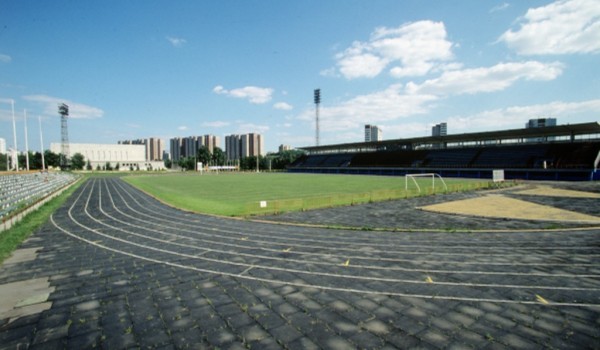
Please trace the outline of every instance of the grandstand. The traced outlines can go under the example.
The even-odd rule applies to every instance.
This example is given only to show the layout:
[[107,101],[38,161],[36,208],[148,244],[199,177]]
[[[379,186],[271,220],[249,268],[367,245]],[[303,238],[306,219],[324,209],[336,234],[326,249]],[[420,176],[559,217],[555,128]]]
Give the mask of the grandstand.
[[72,182],[78,177],[68,173],[47,173],[37,172],[35,173],[27,173],[0,175],[0,219],[3,223],[6,219],[11,217],[16,212],[33,204]]
[[592,180],[600,180],[600,123],[588,123],[486,132],[356,143],[307,147],[301,148],[307,153],[288,167],[289,172],[389,175],[401,175],[434,172],[446,177],[492,178],[492,170],[504,169],[506,179],[587,181]]

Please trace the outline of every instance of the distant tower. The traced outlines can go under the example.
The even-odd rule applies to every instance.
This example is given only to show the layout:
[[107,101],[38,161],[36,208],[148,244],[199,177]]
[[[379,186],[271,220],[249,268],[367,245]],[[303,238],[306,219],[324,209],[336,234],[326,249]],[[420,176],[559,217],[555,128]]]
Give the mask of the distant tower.
[[441,136],[447,136],[447,123],[439,123],[441,124],[437,124],[432,127],[432,136],[436,137]]
[[67,122],[67,118],[69,114],[69,109],[68,105],[64,104],[59,105],[59,113],[61,116],[61,155],[60,164],[61,168],[68,168],[69,150],[68,129]]
[[320,89],[315,89],[314,92],[314,101],[316,108],[316,146],[319,146],[320,142],[320,134],[319,119],[319,115],[320,95]]
[[378,127],[374,125],[370,125],[369,124],[365,125],[365,142],[372,142],[381,141],[382,139],[382,130]]

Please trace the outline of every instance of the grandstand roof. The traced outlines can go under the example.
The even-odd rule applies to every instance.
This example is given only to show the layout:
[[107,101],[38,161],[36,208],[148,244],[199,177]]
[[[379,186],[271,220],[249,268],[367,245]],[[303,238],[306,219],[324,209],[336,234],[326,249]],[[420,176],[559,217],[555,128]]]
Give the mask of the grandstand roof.
[[433,136],[404,139],[399,139],[371,142],[365,142],[303,147],[299,148],[312,154],[325,153],[364,152],[381,150],[404,149],[416,149],[433,145],[447,145],[452,144],[456,146],[464,145],[485,144],[489,142],[501,143],[508,140],[521,143],[535,141],[566,139],[573,141],[579,136],[590,135],[597,135],[593,138],[600,138],[600,123],[596,122],[589,123],[572,124],[542,127],[538,128],[529,128],[471,133],[456,134],[441,136]]

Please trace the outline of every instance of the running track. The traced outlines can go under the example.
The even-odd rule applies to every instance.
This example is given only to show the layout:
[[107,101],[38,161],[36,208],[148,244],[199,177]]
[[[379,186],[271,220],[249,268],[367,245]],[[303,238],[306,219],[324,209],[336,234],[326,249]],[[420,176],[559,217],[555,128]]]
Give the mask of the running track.
[[566,348],[593,348],[600,343],[600,261],[599,231],[474,233],[351,231],[255,222],[194,214],[168,207],[117,178],[94,178],[87,180],[51,218],[50,222],[24,247],[43,245],[37,260],[0,272],[0,282],[46,276],[56,290],[49,296],[53,308],[0,328],[0,349],[28,346],[79,348],[101,347],[113,349],[134,347],[171,348],[378,348],[494,348],[498,347],[523,348],[547,347]]
[[52,217],[51,221],[59,231],[92,245],[128,256],[190,270],[251,280],[327,290],[444,300],[477,301],[504,303],[538,304],[540,295],[554,306],[600,306],[600,256],[595,235],[583,233],[569,233],[569,241],[561,234],[462,234],[450,233],[438,234],[346,231],[268,224],[190,214],[163,205],[120,180],[107,178],[88,181],[75,196],[76,200]]

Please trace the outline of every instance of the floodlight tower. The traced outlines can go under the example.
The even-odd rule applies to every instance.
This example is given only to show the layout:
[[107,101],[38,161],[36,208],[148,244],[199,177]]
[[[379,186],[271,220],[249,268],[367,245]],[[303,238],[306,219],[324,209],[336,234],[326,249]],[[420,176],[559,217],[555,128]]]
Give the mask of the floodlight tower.
[[314,101],[316,109],[316,146],[319,146],[320,142],[320,137],[319,116],[319,107],[321,99],[320,98],[320,89],[315,89],[314,92]]
[[60,166],[64,169],[68,167],[69,149],[68,133],[67,118],[69,114],[69,106],[63,103],[59,107],[58,111],[61,116],[61,153]]

